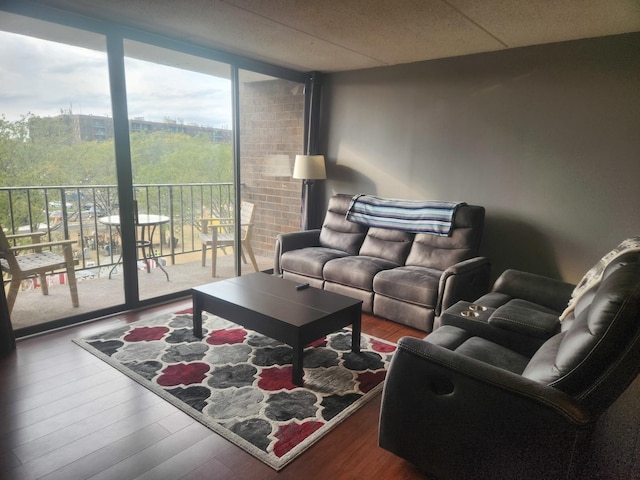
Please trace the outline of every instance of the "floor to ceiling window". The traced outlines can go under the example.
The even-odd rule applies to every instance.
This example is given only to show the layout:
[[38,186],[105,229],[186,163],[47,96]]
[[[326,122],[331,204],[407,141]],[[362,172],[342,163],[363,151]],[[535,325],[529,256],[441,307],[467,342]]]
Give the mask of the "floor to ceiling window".
[[[108,273],[113,256],[118,254],[116,236],[109,236],[99,220],[101,216],[116,213],[118,206],[106,43],[105,36],[0,11],[0,82],[3,91],[0,107],[0,224],[8,237],[31,232],[40,233],[39,242],[74,241],[72,247],[79,307],[72,306],[70,280],[65,271],[46,276],[46,286],[38,276],[28,275],[21,282],[11,314],[14,330],[124,303],[122,280],[115,275],[112,279],[112,295],[98,297],[94,288],[101,277]],[[2,275],[9,294],[9,279],[19,273],[5,268]],[[11,246],[32,243],[34,237],[9,239]],[[63,245],[57,244],[47,249],[57,254],[63,254]],[[43,287],[48,287],[48,296],[42,295]]]
[[[202,235],[208,235],[215,224],[229,224],[234,210],[234,167],[230,65],[126,39],[124,45],[132,170],[137,213],[139,242],[143,234],[151,243],[146,250],[140,249],[138,284],[142,300],[184,290],[189,285],[213,281],[217,278],[234,276],[233,245],[226,245],[217,257],[216,278],[212,274],[211,244],[205,240],[205,266],[202,265]],[[234,231],[230,225],[217,232],[221,242]],[[144,255],[152,260],[142,259]]]
[[[300,181],[290,178],[295,154],[303,153],[305,141],[305,74],[226,55],[142,32],[55,12],[56,23],[48,22],[48,8],[34,5],[25,17],[0,7],[0,74],[4,95],[0,113],[0,223],[6,233],[43,232],[46,241],[73,240],[73,261],[80,306],[73,308],[68,280],[60,269],[47,276],[48,295],[44,297],[38,277],[29,276],[22,284],[11,319],[18,336],[187,294],[193,286],[272,267],[276,235],[300,227]],[[9,289],[11,272],[4,271],[5,292]]]

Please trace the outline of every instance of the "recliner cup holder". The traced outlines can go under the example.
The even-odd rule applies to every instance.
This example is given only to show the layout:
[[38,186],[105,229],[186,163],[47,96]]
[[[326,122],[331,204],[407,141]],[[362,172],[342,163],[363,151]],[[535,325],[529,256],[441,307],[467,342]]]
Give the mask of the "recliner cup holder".
[[487,307],[480,305],[474,304],[470,304],[468,307],[469,310],[474,311],[486,311],[487,309]]
[[460,315],[469,318],[476,318],[480,316],[481,312],[484,312],[488,310],[488,308],[484,306],[475,304],[471,304],[467,306],[467,310],[460,311]]

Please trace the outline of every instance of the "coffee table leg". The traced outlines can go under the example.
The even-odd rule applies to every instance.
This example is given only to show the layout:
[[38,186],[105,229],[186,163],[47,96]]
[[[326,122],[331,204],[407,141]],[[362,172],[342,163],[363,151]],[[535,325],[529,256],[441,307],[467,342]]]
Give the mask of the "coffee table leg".
[[304,373],[303,368],[303,353],[304,347],[300,344],[293,346],[292,379],[292,383],[298,386],[303,386],[303,377]]
[[362,314],[358,313],[352,324],[352,351],[357,353],[360,352],[361,330],[361,315]]
[[200,304],[200,300],[198,294],[194,293],[193,296],[193,308],[192,306],[193,314],[193,333],[195,337],[199,338],[203,338],[202,327],[202,305]]

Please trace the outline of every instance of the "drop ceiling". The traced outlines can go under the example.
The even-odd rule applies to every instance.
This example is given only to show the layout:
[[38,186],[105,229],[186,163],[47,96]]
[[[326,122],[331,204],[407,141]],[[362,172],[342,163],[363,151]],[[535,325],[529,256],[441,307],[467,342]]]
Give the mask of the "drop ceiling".
[[531,45],[640,31],[640,0],[321,0],[57,0],[39,0],[38,3],[152,32],[300,71],[334,72],[391,65],[498,50]]

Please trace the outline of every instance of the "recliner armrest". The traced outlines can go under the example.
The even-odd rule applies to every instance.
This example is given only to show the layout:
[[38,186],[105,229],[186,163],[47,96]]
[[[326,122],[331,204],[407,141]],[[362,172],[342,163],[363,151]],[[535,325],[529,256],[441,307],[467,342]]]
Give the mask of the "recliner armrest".
[[543,339],[547,339],[560,331],[560,321],[557,315],[526,309],[513,308],[508,303],[496,309],[489,317],[488,322],[491,326],[514,332],[523,335]]
[[438,302],[435,309],[435,315],[438,316],[443,311],[457,302],[461,300],[465,300],[472,301],[488,291],[490,278],[490,263],[487,257],[474,257],[450,266],[441,274],[439,285]]
[[320,229],[299,231],[279,234],[276,238],[274,253],[274,273],[278,275],[283,275],[280,266],[280,259],[281,255],[288,251],[320,245]]
[[[439,318],[440,326],[455,326],[468,332],[471,336],[475,336],[506,347],[530,358],[550,336],[532,335],[530,330],[523,326],[519,331],[514,328],[505,328],[506,321],[501,325],[499,320],[496,325],[490,321],[497,311],[494,307],[479,307],[486,309],[482,310],[469,311],[470,302],[461,301],[444,311]],[[529,311],[534,315],[541,312]],[[466,312],[470,316],[463,316]],[[555,320],[559,322],[556,316]]]
[[559,312],[563,311],[568,302],[575,285],[555,279],[523,271],[508,269],[503,272],[498,278],[494,284],[492,291],[502,293],[508,295],[513,298],[518,298],[538,304]]

